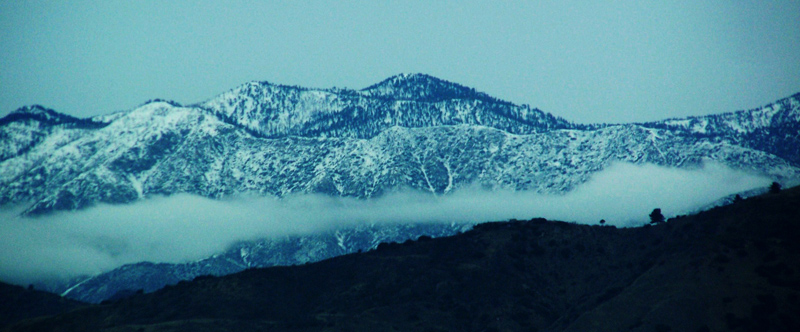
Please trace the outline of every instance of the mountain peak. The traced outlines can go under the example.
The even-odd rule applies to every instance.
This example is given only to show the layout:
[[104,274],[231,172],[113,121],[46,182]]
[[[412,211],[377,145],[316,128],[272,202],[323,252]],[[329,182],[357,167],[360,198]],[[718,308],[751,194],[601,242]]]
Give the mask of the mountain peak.
[[[372,87],[386,84],[397,84],[409,82],[412,83],[419,83],[423,82],[438,83],[445,82],[447,81],[427,74],[421,73],[402,73],[389,77],[378,83],[373,85]],[[363,90],[369,90],[371,87],[369,87]],[[451,84],[455,84],[453,83],[447,82],[447,83]]]
[[79,120],[79,119],[66,114],[60,113],[40,105],[33,105],[29,106],[24,106],[17,109],[1,119],[0,120],[0,124],[23,120],[33,119],[38,121],[54,123],[74,122]]
[[430,75],[422,73],[400,73],[402,74],[395,75],[386,79],[383,82],[389,81],[394,83],[401,82],[419,83],[423,82],[427,82],[435,84],[440,83],[455,84]]
[[490,98],[488,95],[478,92],[474,89],[428,75],[420,73],[415,73],[411,74],[398,74],[360,91],[370,96],[382,97],[396,99],[404,99],[422,101],[437,101],[453,99],[485,99]]
[[61,115],[61,114],[53,110],[37,104],[33,105],[21,107],[14,111],[9,114],[15,114],[46,115],[52,116],[55,115]]

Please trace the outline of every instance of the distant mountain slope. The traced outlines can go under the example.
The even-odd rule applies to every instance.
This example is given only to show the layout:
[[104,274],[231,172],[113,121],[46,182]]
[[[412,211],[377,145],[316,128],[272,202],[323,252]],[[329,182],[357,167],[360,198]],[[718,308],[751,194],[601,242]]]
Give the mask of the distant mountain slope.
[[[402,242],[422,236],[437,237],[453,235],[471,228],[471,224],[453,224],[413,224],[367,225],[357,227],[343,228],[318,234],[267,239],[236,244],[226,251],[198,261],[177,264],[144,262],[129,264],[84,280],[79,280],[72,287],[52,289],[66,297],[84,302],[97,303],[110,299],[119,294],[130,293],[140,290],[149,293],[184,280],[191,280],[196,277],[206,275],[223,276],[254,267],[287,266],[304,264],[342,255],[375,249],[381,243]],[[52,285],[41,285],[47,287]]]
[[715,115],[693,117],[653,122],[642,124],[646,127],[666,129],[680,135],[691,135],[716,139],[726,139],[735,144],[768,152],[789,161],[795,165],[800,165],[800,154],[797,149],[800,145],[800,103],[800,93],[794,95],[763,107],[746,111],[740,111]]
[[797,95],[755,110],[641,124],[601,125],[576,125],[536,109],[500,101],[472,89],[425,75],[399,75],[363,90],[317,90],[252,82],[196,105],[184,106],[168,101],[151,101],[133,110],[87,119],[77,119],[36,106],[21,109],[0,120],[0,205],[30,202],[26,214],[77,209],[97,203],[125,203],[155,195],[189,193],[215,198],[248,193],[276,196],[298,193],[322,193],[340,196],[372,197],[404,187],[440,194],[475,183],[487,188],[537,191],[544,194],[569,192],[614,161],[648,163],[676,167],[695,167],[707,159],[741,170],[765,175],[784,183],[800,182],[800,153],[797,148],[800,125],[800,103]]
[[21,108],[0,119],[0,162],[23,154],[53,133],[55,128],[74,129],[80,133],[80,129],[95,129],[103,127],[106,123],[95,121],[91,119],[80,119],[67,115],[55,112],[54,110],[45,108],[39,105]]
[[490,330],[503,331],[792,331],[800,328],[800,248],[796,239],[800,237],[800,187],[777,194],[768,194],[654,226],[623,229],[538,220],[480,224],[474,230],[452,237],[381,245],[375,251],[338,257],[309,265],[250,270],[220,278],[203,277],[149,294],[136,295],[107,305],[95,306],[43,320],[23,322],[10,331],[37,331],[64,328],[75,331],[125,331],[138,329],[150,331],[249,331],[270,329],[285,331],[385,331],[389,330],[450,331]]

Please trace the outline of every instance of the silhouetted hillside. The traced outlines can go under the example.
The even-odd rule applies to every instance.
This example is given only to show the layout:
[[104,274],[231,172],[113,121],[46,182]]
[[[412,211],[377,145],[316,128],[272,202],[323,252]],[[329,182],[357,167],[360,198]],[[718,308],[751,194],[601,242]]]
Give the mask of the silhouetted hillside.
[[540,220],[482,224],[458,236],[434,239],[424,238],[400,244],[384,244],[374,251],[343,256],[308,265],[247,270],[230,276],[199,278],[149,294],[137,295],[112,303],[88,307],[48,319],[24,322],[15,326],[11,331],[214,331],[239,330],[322,331],[797,331],[800,326],[800,219],[800,187],[773,194],[769,194],[653,226],[625,229]]
[[21,320],[42,316],[46,316],[66,312],[86,304],[74,300],[66,299],[54,294],[36,290],[21,287],[0,282],[0,328]]

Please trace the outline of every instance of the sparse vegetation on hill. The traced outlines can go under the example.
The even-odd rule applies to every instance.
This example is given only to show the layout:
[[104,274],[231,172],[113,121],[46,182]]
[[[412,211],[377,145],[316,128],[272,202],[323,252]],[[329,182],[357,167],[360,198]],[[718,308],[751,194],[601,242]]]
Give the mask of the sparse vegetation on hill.
[[724,207],[639,228],[581,225],[540,219],[482,224],[458,236],[381,245],[377,250],[343,256],[308,265],[247,270],[230,276],[200,278],[148,294],[138,294],[112,303],[91,306],[51,318],[26,321],[12,327],[10,331],[216,331],[237,330],[324,331],[796,331],[800,326],[800,241],[800,187],[773,194],[749,198]]

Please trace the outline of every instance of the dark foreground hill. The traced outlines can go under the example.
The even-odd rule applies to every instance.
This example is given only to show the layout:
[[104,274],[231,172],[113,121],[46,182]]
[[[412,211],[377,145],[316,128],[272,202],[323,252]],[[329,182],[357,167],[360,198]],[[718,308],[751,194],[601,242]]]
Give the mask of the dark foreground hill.
[[91,306],[54,317],[26,321],[9,328],[13,331],[224,331],[228,330],[329,331],[795,331],[800,329],[800,202],[800,187],[777,194],[768,194],[653,226],[624,229],[539,220],[483,224],[457,236],[434,239],[424,238],[400,244],[384,244],[374,251],[343,256],[308,265],[248,270],[224,277],[202,277],[148,294],[141,294],[111,303]]
[[80,302],[64,298],[54,294],[0,282],[0,328],[17,321],[35,317],[52,315],[69,311],[82,306],[86,304]]

